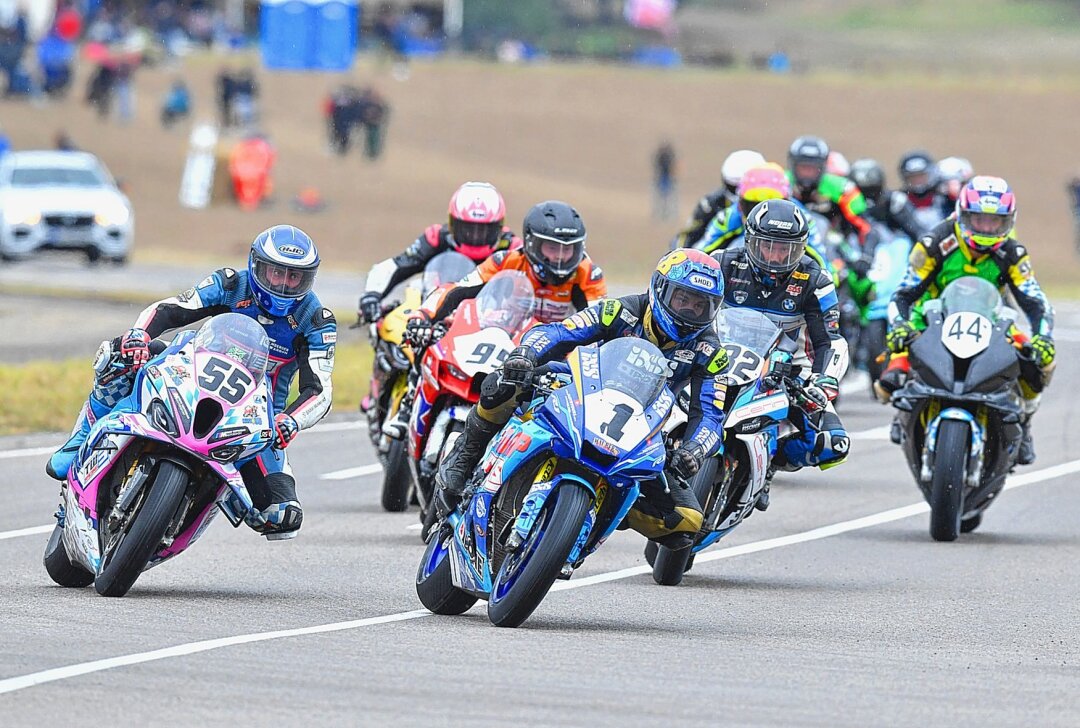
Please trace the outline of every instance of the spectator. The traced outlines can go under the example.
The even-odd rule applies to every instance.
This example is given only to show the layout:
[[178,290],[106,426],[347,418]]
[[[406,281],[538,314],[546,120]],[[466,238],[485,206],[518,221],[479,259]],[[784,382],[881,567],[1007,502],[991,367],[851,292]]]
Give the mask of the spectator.
[[677,212],[677,162],[674,149],[670,142],[664,142],[658,147],[654,159],[654,197],[653,214],[656,219],[663,220],[673,219]]
[[357,100],[357,117],[359,121],[365,128],[365,145],[364,149],[365,157],[373,161],[381,155],[385,138],[385,131],[389,113],[389,107],[385,100],[374,87],[369,87],[362,92]]
[[165,96],[161,110],[161,125],[168,130],[176,121],[188,117],[190,113],[190,92],[184,80],[177,78],[173,83],[170,89]]
[[254,73],[251,69],[242,69],[233,75],[232,86],[231,112],[233,124],[243,129],[251,128],[257,120],[257,101],[259,93],[259,89]]
[[100,119],[106,119],[111,108],[115,74],[115,70],[110,62],[103,60],[88,80],[85,102],[95,108]]
[[351,86],[343,85],[336,89],[330,96],[327,102],[326,109],[331,150],[339,156],[344,156],[348,151],[351,145],[351,136],[352,128],[355,122],[355,102],[358,95],[358,90]]
[[218,109],[220,126],[224,129],[232,126],[232,102],[234,94],[234,86],[233,77],[230,71],[227,67],[222,67],[219,71],[216,78],[216,97]]
[[38,57],[38,64],[42,72],[42,91],[48,95],[55,97],[65,96],[70,86],[72,74],[71,69],[72,60],[74,55],[74,45],[69,41],[65,39],[56,31],[46,36],[38,45],[37,53]]
[[15,77],[28,42],[28,24],[25,10],[21,10],[4,23],[5,19],[0,16],[0,70],[6,75],[5,95],[11,94],[16,91]]

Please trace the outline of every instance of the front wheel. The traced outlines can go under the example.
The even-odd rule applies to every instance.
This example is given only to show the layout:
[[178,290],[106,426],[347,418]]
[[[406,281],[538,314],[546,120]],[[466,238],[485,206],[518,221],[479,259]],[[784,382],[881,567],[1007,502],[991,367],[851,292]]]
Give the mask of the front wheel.
[[448,550],[442,534],[434,534],[430,540],[416,575],[416,592],[422,604],[431,612],[442,615],[459,615],[471,608],[478,598],[453,586]]
[[592,503],[592,496],[583,487],[566,484],[550,494],[528,538],[516,551],[505,558],[494,581],[488,605],[488,617],[494,625],[502,627],[516,627],[527,619],[546,595],[570,555]]
[[54,529],[48,541],[43,558],[43,562],[47,572],[54,582],[62,587],[77,588],[85,587],[94,582],[94,575],[81,566],[72,562],[68,556],[62,541],[63,528],[58,524]]
[[934,467],[929,502],[931,510],[930,533],[935,541],[955,541],[960,532],[967,453],[970,445],[969,424],[959,420],[943,420],[939,426],[934,456]]
[[402,440],[392,440],[385,456],[385,465],[381,497],[381,502],[383,509],[389,512],[400,512],[406,510],[409,504],[411,477],[408,466],[406,441]]
[[[655,582],[660,585],[678,585],[689,568],[693,557],[692,546],[675,551],[659,545],[652,565],[652,574]],[[718,458],[712,457],[704,462],[690,484],[699,506],[703,508],[715,483],[717,470],[720,462]]]
[[145,568],[148,561],[160,544],[179,507],[187,487],[189,475],[182,467],[168,460],[163,460],[158,463],[156,476],[151,483],[144,486],[148,491],[142,504],[124,525],[118,541],[103,557],[103,565],[95,583],[95,588],[101,596],[124,596]]

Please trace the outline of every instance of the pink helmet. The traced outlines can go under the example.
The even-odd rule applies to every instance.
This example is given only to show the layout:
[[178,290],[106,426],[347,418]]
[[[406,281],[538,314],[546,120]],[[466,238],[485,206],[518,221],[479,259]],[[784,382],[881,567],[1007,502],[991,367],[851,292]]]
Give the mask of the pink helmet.
[[747,170],[742,177],[737,189],[739,210],[745,216],[760,202],[772,199],[788,199],[792,196],[790,183],[782,167],[775,163],[767,163]]
[[494,252],[498,243],[506,213],[505,203],[502,196],[493,185],[483,182],[465,182],[452,196],[449,203],[448,224],[455,249],[476,261],[482,261]]
[[827,158],[826,165],[826,172],[837,176],[846,177],[850,176],[851,170],[851,165],[843,154],[836,150],[831,150]]

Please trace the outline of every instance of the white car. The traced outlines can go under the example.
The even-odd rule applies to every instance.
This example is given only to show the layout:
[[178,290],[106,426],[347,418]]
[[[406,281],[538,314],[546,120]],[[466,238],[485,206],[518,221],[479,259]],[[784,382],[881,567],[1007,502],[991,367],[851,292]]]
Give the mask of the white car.
[[0,156],[0,258],[7,260],[24,258],[41,249],[83,250],[92,263],[104,258],[122,264],[127,261],[133,237],[134,217],[130,201],[119,189],[105,166],[92,154],[81,152],[47,151],[15,151]]

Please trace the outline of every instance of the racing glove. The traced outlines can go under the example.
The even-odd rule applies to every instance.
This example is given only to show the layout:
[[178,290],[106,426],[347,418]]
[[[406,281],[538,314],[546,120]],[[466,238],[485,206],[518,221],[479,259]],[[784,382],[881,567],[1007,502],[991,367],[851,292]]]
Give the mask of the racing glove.
[[818,412],[825,409],[839,394],[839,386],[837,381],[834,377],[818,374],[807,385],[802,388],[800,401],[804,410],[810,413]]
[[273,443],[273,447],[277,449],[285,449],[297,435],[300,429],[298,424],[292,416],[284,413],[280,413],[276,415],[274,424],[275,434]]
[[139,369],[148,362],[150,355],[149,345],[151,340],[147,332],[140,328],[133,328],[121,337],[119,349],[120,359],[125,365],[134,370]]
[[381,299],[376,293],[365,293],[360,298],[358,308],[358,316],[361,323],[374,323],[381,317]]
[[685,486],[685,482],[693,478],[699,470],[704,459],[704,452],[702,447],[698,442],[688,441],[682,443],[679,447],[669,453],[665,468],[669,472],[674,475],[681,485]]
[[1056,351],[1055,345],[1053,340],[1050,336],[1041,334],[1034,335],[1030,342],[1031,348],[1035,352],[1036,358],[1040,366],[1044,368],[1049,366],[1054,362]]
[[502,366],[502,380],[507,383],[525,385],[529,383],[536,364],[537,357],[535,351],[529,347],[523,346],[518,346],[508,355]]
[[919,333],[914,324],[909,321],[897,321],[886,335],[886,346],[890,352],[895,354],[906,351],[911,342]]
[[434,328],[430,316],[426,313],[422,311],[417,311],[411,315],[407,322],[403,337],[403,342],[409,344],[415,348],[422,348],[428,346],[432,342]]

